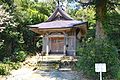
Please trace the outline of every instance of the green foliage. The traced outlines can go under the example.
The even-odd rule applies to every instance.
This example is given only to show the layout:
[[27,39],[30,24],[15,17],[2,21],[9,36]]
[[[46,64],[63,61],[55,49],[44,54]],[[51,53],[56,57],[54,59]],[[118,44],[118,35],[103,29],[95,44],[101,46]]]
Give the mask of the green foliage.
[[21,41],[22,37],[21,33],[17,32],[16,26],[17,28],[18,23],[16,22],[15,21],[12,15],[11,17],[10,15],[7,11],[6,13],[5,10],[1,8],[0,11],[1,9],[1,15],[0,16],[1,22],[0,23],[3,23],[1,25],[2,27],[6,27],[4,31],[0,34],[2,41],[2,45],[0,47],[0,52],[1,58],[0,57],[1,62],[4,58],[4,57],[8,57],[13,53],[15,48],[13,47],[18,47],[17,43],[18,45]]
[[106,15],[106,19],[103,23],[105,32],[106,32],[108,38],[112,43],[116,45],[119,50],[120,48],[120,38],[119,40],[120,36],[120,14],[116,12],[111,12],[113,13],[109,13]]
[[15,50],[16,48],[20,48],[23,42],[24,42],[23,38],[22,33],[18,32],[17,29],[18,23],[16,22],[15,21],[13,17],[9,18],[9,19],[8,23],[7,21],[3,23],[5,23],[4,27],[7,27],[5,29],[1,34],[1,39],[4,40],[3,42],[3,46],[2,44],[0,51],[2,55],[3,52],[6,56],[7,57],[11,55]]
[[[90,6],[92,7],[87,7],[84,9],[85,8],[80,9],[75,12],[73,13],[75,13],[73,17],[78,20],[84,21],[88,21],[88,26],[89,24],[88,29],[87,38],[90,39],[95,37],[95,28],[96,24],[95,15],[96,14],[95,11],[94,6]],[[72,10],[72,12],[73,12],[73,11]]]
[[0,26],[5,27],[5,30],[0,34],[1,42],[2,43],[0,47],[0,60],[3,61],[5,57],[15,61],[23,61],[27,54],[25,53],[28,52],[34,52],[36,49],[36,34],[29,30],[28,26],[27,25],[39,23],[44,21],[50,16],[51,10],[51,5],[45,3],[41,3],[28,0],[14,0],[13,2],[6,1],[2,0],[3,6],[4,7],[0,8],[0,14],[1,12],[0,19]]
[[24,61],[27,55],[28,54],[24,51],[17,51],[15,53],[14,51],[14,56],[13,60],[14,58],[14,62],[20,61]]
[[11,70],[15,69],[16,70],[20,68],[21,66],[21,64],[19,63],[12,62],[8,63],[9,65],[10,68],[11,66]]
[[22,0],[20,1],[18,2],[20,3],[17,3],[16,11],[14,11],[14,15],[17,19],[17,22],[18,20],[21,24],[19,25],[23,25],[25,28],[25,25],[27,25],[39,23],[45,21],[48,17],[49,15],[50,17],[51,9],[50,11],[51,7],[51,6],[44,3],[37,3],[30,1],[26,0]]
[[3,64],[7,64],[6,65],[8,64],[10,69],[12,70],[13,69],[17,70],[17,69],[21,67],[21,64],[18,62],[12,62],[10,58],[4,58]]
[[11,70],[15,69],[16,70],[21,67],[21,64],[17,62],[16,64],[16,62],[12,62],[10,58],[4,57],[4,59],[2,63],[0,63],[0,75],[9,75]]
[[42,45],[43,41],[42,43],[42,38],[38,38],[38,40],[36,44],[36,45],[38,48],[42,46],[43,44]]
[[75,17],[79,20],[85,21],[89,21],[89,23],[94,23],[95,25],[95,9],[93,7],[89,7],[87,8],[83,9],[85,8],[80,9],[76,12]]
[[17,28],[17,31],[21,33],[22,33],[23,39],[24,41],[23,46],[24,50],[31,52],[34,52],[36,49],[36,36],[35,38],[36,34],[28,29],[30,28],[25,25],[36,24],[47,20],[48,16],[50,16],[51,10],[51,5],[45,3],[41,3],[27,0],[26,1],[24,0],[20,0],[19,3],[16,1],[17,3],[16,11],[14,13],[14,17],[19,24]]
[[117,74],[119,69],[119,62],[117,48],[111,44],[107,41],[103,40],[94,40],[96,41],[92,41],[88,43],[83,43],[85,44],[81,46],[78,50],[79,57],[78,61],[76,65],[77,65],[78,70],[82,70],[85,75],[93,80],[94,78],[95,80],[100,78],[98,78],[99,76],[99,74],[95,73],[95,63],[106,63],[107,67],[107,71],[104,75],[103,73],[104,79],[113,79],[117,78]]
[[6,75],[10,74],[9,71],[10,73],[10,68],[8,66],[10,65],[6,64],[0,63],[0,75]]
[[21,67],[20,63],[8,62],[10,63],[6,62],[8,63],[0,63],[0,75],[9,75],[11,70],[20,68]]
[[119,69],[117,76],[117,80],[120,80],[120,71]]

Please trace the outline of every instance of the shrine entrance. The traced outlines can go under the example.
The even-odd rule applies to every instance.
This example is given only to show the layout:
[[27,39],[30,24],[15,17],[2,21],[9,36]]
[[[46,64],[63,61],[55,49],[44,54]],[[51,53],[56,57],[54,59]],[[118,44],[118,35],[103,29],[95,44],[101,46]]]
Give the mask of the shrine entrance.
[[61,36],[59,36],[49,37],[49,45],[50,53],[48,54],[64,54],[65,52],[65,39],[63,35]]

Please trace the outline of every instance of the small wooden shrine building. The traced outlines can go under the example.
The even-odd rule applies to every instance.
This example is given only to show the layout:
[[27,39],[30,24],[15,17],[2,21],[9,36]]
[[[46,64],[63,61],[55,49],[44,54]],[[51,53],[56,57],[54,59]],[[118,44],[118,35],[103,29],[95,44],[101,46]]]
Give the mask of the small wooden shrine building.
[[64,12],[60,6],[58,6],[54,12],[48,19],[46,22],[41,23],[33,25],[28,25],[30,26],[30,30],[31,30],[43,36],[43,45],[42,52],[46,53],[46,55],[55,54],[62,54],[68,56],[75,56],[76,54],[76,49],[77,41],[78,41],[83,37],[84,37],[87,31],[87,22],[84,22],[75,20],[68,15],[68,14]]

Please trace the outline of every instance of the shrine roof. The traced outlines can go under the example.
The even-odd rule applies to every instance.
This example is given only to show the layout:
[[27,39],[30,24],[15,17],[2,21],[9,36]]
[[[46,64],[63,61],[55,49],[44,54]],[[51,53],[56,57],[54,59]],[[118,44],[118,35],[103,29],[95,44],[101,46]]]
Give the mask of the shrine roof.
[[76,25],[80,25],[88,23],[86,22],[79,21],[73,20],[55,20],[57,21],[45,22],[33,25],[30,25],[31,28],[38,28],[43,29],[46,28],[44,29],[53,28],[71,28],[75,26]]
[[58,28],[71,28],[75,26],[75,25],[79,25],[86,24],[87,27],[87,24],[86,23],[88,22],[84,22],[75,20],[68,15],[59,5],[58,8],[57,6],[54,12],[48,19],[48,20],[42,23],[37,24],[33,25],[27,25],[31,28],[47,29]]

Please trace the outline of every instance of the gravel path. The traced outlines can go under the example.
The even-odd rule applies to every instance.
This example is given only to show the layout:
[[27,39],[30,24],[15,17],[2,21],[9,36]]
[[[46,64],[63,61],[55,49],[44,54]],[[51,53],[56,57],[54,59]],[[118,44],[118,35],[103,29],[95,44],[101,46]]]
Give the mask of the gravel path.
[[42,71],[38,70],[32,71],[34,70],[26,68],[22,68],[18,70],[14,70],[12,71],[10,76],[9,77],[8,75],[6,80],[85,80],[87,79],[83,79],[81,75],[80,77],[77,72],[73,71],[56,71],[58,70],[50,71]]

